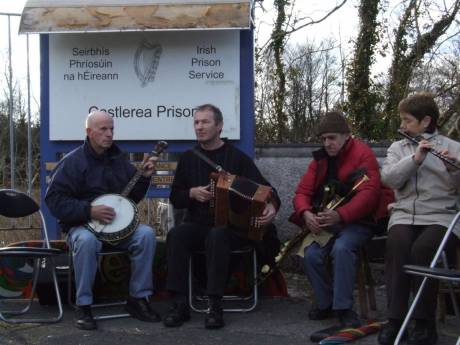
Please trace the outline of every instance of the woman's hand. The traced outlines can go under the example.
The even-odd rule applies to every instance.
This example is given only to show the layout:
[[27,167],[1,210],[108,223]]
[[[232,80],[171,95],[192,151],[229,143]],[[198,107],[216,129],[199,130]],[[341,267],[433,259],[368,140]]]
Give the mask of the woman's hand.
[[425,159],[428,152],[432,147],[432,145],[429,141],[425,140],[421,140],[418,145],[414,154],[413,157],[414,162],[418,165],[421,165]]
[[[456,156],[451,155],[447,149],[445,149],[443,150],[437,151],[439,154],[443,156],[447,159],[451,161],[455,164],[460,165],[459,162],[459,161]],[[452,165],[443,160],[443,162],[447,170],[450,172],[458,171],[458,169]]]

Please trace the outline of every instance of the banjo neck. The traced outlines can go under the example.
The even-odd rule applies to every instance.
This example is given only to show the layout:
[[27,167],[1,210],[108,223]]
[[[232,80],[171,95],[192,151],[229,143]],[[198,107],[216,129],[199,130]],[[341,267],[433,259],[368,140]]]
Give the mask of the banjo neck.
[[127,197],[133,188],[140,178],[143,172],[143,169],[139,169],[141,170],[138,170],[125,187],[121,193],[121,194],[123,197]]
[[[137,170],[137,171],[125,187],[121,193],[121,196],[126,197],[129,195],[133,188],[141,177],[144,170],[142,167],[141,169]],[[164,141],[159,141],[156,145],[154,149],[149,155],[149,157],[153,157],[157,159],[158,157],[168,145],[168,143]]]

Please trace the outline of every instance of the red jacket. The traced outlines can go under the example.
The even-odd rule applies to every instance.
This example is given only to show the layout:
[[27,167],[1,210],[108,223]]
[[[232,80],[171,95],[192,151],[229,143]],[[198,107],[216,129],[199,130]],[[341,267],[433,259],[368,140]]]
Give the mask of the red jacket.
[[[370,147],[356,139],[350,138],[339,153],[337,157],[337,177],[339,181],[345,183],[349,174],[360,168],[364,168],[369,180],[361,184],[354,192],[350,200],[335,209],[339,214],[344,224],[352,223],[372,216],[376,219],[384,218],[387,213],[387,206],[394,198],[392,191],[382,186],[380,179],[379,166],[375,155]],[[295,193],[293,201],[295,212],[290,216],[290,221],[302,227],[304,223],[302,215],[305,210],[312,210],[312,201],[313,197],[319,188],[324,184],[326,176],[328,163],[326,151],[322,148],[314,153],[314,159],[310,164],[306,172],[301,179]]]

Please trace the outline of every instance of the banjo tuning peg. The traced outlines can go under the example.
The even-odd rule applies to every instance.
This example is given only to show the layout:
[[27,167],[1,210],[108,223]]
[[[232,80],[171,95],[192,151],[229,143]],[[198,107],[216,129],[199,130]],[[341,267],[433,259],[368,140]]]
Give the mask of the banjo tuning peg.
[[153,151],[152,150],[152,155],[154,156],[158,156],[168,147],[168,143],[165,141],[159,141],[156,145]]

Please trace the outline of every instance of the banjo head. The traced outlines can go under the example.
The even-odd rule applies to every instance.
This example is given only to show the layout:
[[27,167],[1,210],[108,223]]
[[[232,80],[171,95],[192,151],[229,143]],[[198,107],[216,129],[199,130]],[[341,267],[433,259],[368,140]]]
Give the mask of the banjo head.
[[118,194],[105,194],[93,200],[91,204],[93,206],[103,205],[111,207],[115,210],[116,215],[111,224],[103,224],[103,228],[98,232],[97,229],[93,229],[100,234],[106,234],[115,233],[127,228],[130,226],[137,212],[137,209],[133,202],[126,198]]

